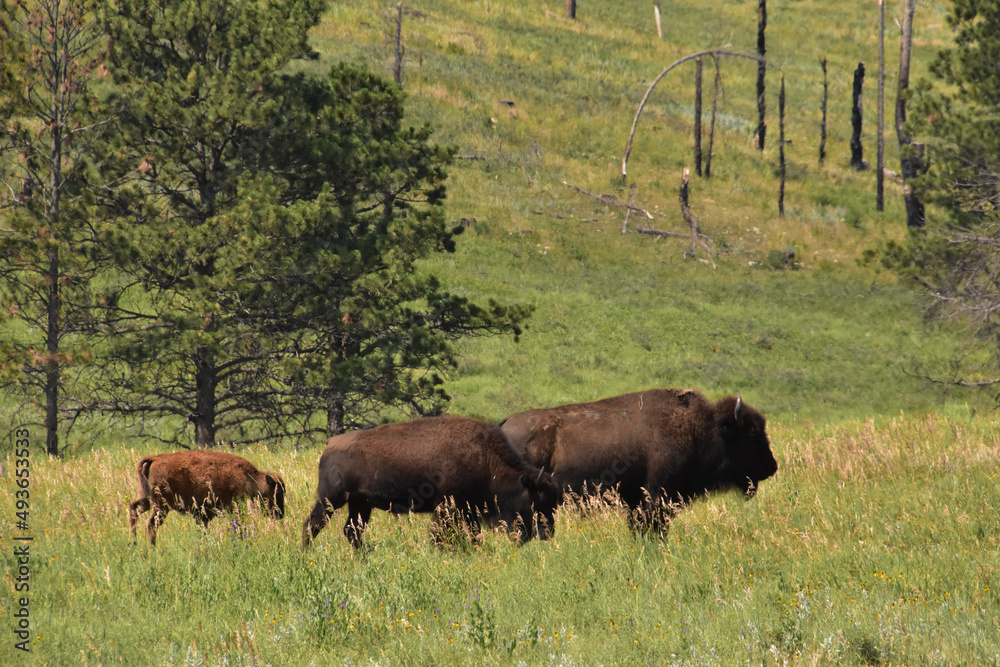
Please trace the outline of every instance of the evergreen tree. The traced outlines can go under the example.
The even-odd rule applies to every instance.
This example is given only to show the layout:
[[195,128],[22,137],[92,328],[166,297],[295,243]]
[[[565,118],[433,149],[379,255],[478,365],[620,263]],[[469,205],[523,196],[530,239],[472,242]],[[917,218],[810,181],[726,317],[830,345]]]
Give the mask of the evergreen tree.
[[353,66],[340,65],[323,81],[297,76],[285,83],[299,94],[289,100],[281,116],[288,120],[267,152],[270,172],[283,174],[290,187],[279,199],[291,205],[272,220],[277,225],[258,237],[260,246],[251,252],[268,271],[242,292],[244,313],[282,341],[280,385],[287,388],[286,412],[303,415],[323,411],[326,421],[314,427],[326,434],[371,424],[386,405],[408,406],[413,414],[439,413],[448,397],[440,390],[441,372],[456,364],[451,342],[460,336],[520,332],[519,323],[529,311],[492,302],[484,308],[444,291],[436,278],[417,271],[417,262],[431,252],[452,251],[456,232],[444,222],[444,167],[454,152],[429,144],[429,129],[403,131],[403,106],[398,87]]
[[997,220],[1000,207],[1000,67],[1000,3],[995,0],[955,0],[948,21],[955,32],[955,47],[940,51],[930,70],[944,86],[923,82],[917,93],[918,117],[913,127],[927,138],[931,166],[929,172],[917,182],[919,191],[932,202],[943,208],[950,222],[962,227],[974,227]]
[[38,0],[31,2],[0,0],[0,167],[3,171],[0,192],[0,321],[10,319],[5,328],[13,334],[0,343],[0,385],[19,393],[28,404],[43,407],[47,454],[58,455],[61,417],[76,414],[66,393],[91,353],[82,332],[88,328],[89,286],[100,267],[95,250],[89,177],[96,136],[107,119],[92,89],[102,72],[106,36],[92,22],[90,1]]
[[986,349],[971,357],[976,365],[958,364],[956,374],[946,381],[964,386],[993,387],[1000,385],[1000,191],[1000,68],[1000,3],[996,0],[955,0],[948,20],[955,32],[955,46],[941,51],[931,67],[939,85],[923,81],[914,92],[915,113],[909,121],[914,135],[925,137],[929,169],[913,185],[921,200],[937,206],[928,209],[926,231],[914,231],[909,248],[894,248],[893,256],[904,261],[932,293],[935,313],[943,317],[960,317],[973,324]]
[[493,304],[483,309],[444,292],[436,280],[419,272],[415,263],[431,252],[454,248],[443,210],[445,168],[453,152],[429,144],[429,130],[403,130],[400,90],[350,66],[335,67],[327,77],[287,73],[287,64],[310,55],[306,37],[326,3],[316,0],[282,0],[266,3],[184,0],[119,0],[104,16],[115,44],[111,70],[126,95],[115,144],[108,146],[107,162],[123,180],[104,201],[115,223],[103,240],[115,253],[122,278],[106,296],[105,320],[113,345],[99,407],[127,415],[177,416],[175,432],[160,437],[181,442],[190,424],[198,447],[225,439],[258,438],[317,430],[327,433],[370,422],[388,405],[423,413],[442,409],[439,372],[454,363],[449,341],[459,335],[516,331],[525,311]]

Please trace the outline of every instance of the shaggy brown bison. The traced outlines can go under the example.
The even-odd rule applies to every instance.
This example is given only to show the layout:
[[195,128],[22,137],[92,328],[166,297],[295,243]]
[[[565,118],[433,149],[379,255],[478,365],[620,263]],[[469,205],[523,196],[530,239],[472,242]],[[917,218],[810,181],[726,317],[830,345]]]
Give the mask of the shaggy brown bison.
[[553,512],[561,499],[561,492],[548,475],[524,461],[513,451],[497,426],[471,418],[451,416],[425,418],[350,432],[332,437],[319,458],[317,500],[303,527],[303,547],[307,546],[328,522],[334,510],[347,503],[348,514],[343,533],[356,549],[362,545],[361,537],[373,508],[399,513],[412,512],[435,512],[443,504],[453,502],[460,521],[479,532],[479,521],[504,521],[523,542],[531,539],[536,529],[540,538],[545,539],[553,526]]
[[260,472],[246,459],[229,453],[214,451],[191,450],[143,457],[136,465],[140,495],[128,508],[130,531],[134,538],[138,515],[152,508],[153,512],[147,522],[147,537],[155,546],[157,529],[170,509],[190,513],[202,521],[205,526],[220,510],[233,508],[238,500],[245,498],[262,499],[273,517],[281,519],[284,515],[285,483],[281,476],[272,472]]
[[502,422],[500,427],[515,450],[531,463],[551,473],[556,483],[578,494],[599,493],[607,489],[616,489],[622,501],[633,510],[632,516],[644,527],[657,527],[682,504],[707,491],[735,487],[751,496],[760,482],[776,473],[778,466],[771,451],[763,415],[737,397],[726,396],[714,404],[696,390],[654,389],[595,401],[516,413]]

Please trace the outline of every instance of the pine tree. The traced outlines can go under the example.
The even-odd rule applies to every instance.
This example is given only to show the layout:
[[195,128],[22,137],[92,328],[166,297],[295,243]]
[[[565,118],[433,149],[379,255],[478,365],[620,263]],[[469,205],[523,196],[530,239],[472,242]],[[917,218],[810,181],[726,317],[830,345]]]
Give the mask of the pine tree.
[[914,90],[914,113],[908,121],[913,135],[922,137],[927,145],[928,171],[913,183],[920,200],[935,205],[927,209],[927,227],[912,232],[910,247],[892,249],[931,292],[937,316],[961,318],[972,324],[986,348],[971,356],[975,365],[957,364],[958,372],[946,381],[959,385],[988,388],[1000,386],[1000,219],[1000,68],[1000,3],[995,0],[955,0],[948,20],[956,34],[954,47],[942,50],[931,67],[939,85],[924,81]]
[[290,61],[310,56],[306,37],[326,3],[315,0],[284,0],[266,3],[121,0],[105,18],[116,45],[111,70],[125,94],[115,143],[108,145],[107,163],[123,181],[103,202],[115,222],[103,241],[115,253],[121,278],[107,296],[106,323],[113,348],[100,406],[125,415],[176,416],[174,432],[160,437],[183,442],[190,424],[196,445],[316,431],[327,433],[366,423],[393,404],[420,413],[439,411],[446,397],[440,389],[440,372],[455,364],[450,342],[455,336],[516,331],[525,311],[495,304],[482,308],[444,292],[436,280],[417,271],[416,262],[431,252],[453,249],[454,241],[443,212],[445,169],[454,151],[429,144],[429,129],[403,129],[401,92],[395,87],[350,66],[336,66],[327,77],[286,73]]
[[926,137],[931,167],[926,176],[918,181],[917,188],[930,201],[943,208],[953,223],[966,227],[997,221],[1000,205],[1000,67],[1000,3],[993,0],[955,0],[948,21],[956,34],[954,47],[940,51],[932,67],[932,73],[944,86],[935,86],[923,81],[916,95],[918,113],[914,129]]
[[60,423],[75,413],[67,392],[91,353],[83,332],[89,329],[88,303],[91,280],[100,270],[92,223],[93,199],[90,195],[94,141],[108,118],[92,89],[102,73],[107,38],[92,21],[90,1],[38,0],[31,2],[0,0],[0,167],[3,173],[0,194],[0,320],[11,319],[6,328],[14,334],[0,344],[0,384],[22,396],[26,403],[43,408],[47,454],[59,454]]

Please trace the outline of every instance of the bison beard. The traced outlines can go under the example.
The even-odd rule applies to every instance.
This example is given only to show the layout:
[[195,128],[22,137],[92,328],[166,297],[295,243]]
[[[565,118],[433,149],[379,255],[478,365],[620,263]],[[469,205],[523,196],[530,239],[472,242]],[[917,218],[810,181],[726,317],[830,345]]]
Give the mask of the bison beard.
[[561,492],[548,475],[522,460],[511,448],[497,426],[466,417],[431,417],[338,435],[330,439],[319,460],[317,498],[311,513],[303,525],[303,547],[307,547],[329,521],[334,511],[346,504],[349,512],[342,532],[355,549],[362,546],[362,536],[374,508],[401,514],[405,512],[437,513],[444,504],[452,505],[451,517],[478,534],[480,522],[502,522],[517,532],[520,542],[530,540],[536,532],[541,539],[547,538],[553,524],[553,512],[561,499]]
[[596,401],[522,412],[508,417],[500,425],[514,449],[529,462],[552,474],[554,481],[568,491],[581,495],[599,495],[607,490],[616,490],[638,528],[662,530],[681,506],[708,491],[735,488],[752,497],[760,482],[774,475],[778,467],[770,448],[764,416],[737,397],[726,396],[714,404],[694,389],[654,389]]

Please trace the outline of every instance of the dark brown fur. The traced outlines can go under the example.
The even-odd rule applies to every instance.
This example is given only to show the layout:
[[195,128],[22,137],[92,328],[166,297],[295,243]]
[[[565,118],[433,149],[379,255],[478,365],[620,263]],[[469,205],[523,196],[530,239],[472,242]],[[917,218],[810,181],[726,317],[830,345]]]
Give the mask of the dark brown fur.
[[751,496],[760,482],[776,473],[777,465],[770,448],[764,416],[732,395],[713,403],[696,390],[654,389],[595,401],[516,413],[502,422],[501,427],[514,449],[530,462],[551,473],[556,483],[580,495],[616,488],[623,502],[633,509],[649,510],[638,517],[646,523],[658,523],[663,518],[657,508],[682,504],[712,489],[737,488]]
[[431,417],[346,433],[331,438],[319,459],[317,500],[303,527],[303,547],[307,547],[328,522],[334,510],[347,503],[349,513],[343,532],[354,547],[360,547],[362,534],[374,508],[394,512],[434,512],[444,503],[453,501],[458,511],[469,525],[482,519],[503,521],[519,531],[521,540],[531,539],[535,515],[539,513],[538,534],[544,539],[553,523],[553,511],[561,499],[560,491],[548,475],[524,461],[513,451],[496,425],[465,417]]
[[144,457],[137,463],[137,473],[140,495],[128,508],[130,531],[134,538],[138,515],[152,508],[153,512],[147,523],[147,537],[155,546],[157,529],[170,509],[192,514],[206,525],[222,509],[232,509],[241,498],[261,499],[274,518],[282,518],[284,514],[285,483],[281,476],[272,472],[260,472],[244,458],[224,452],[197,450],[187,450]]

